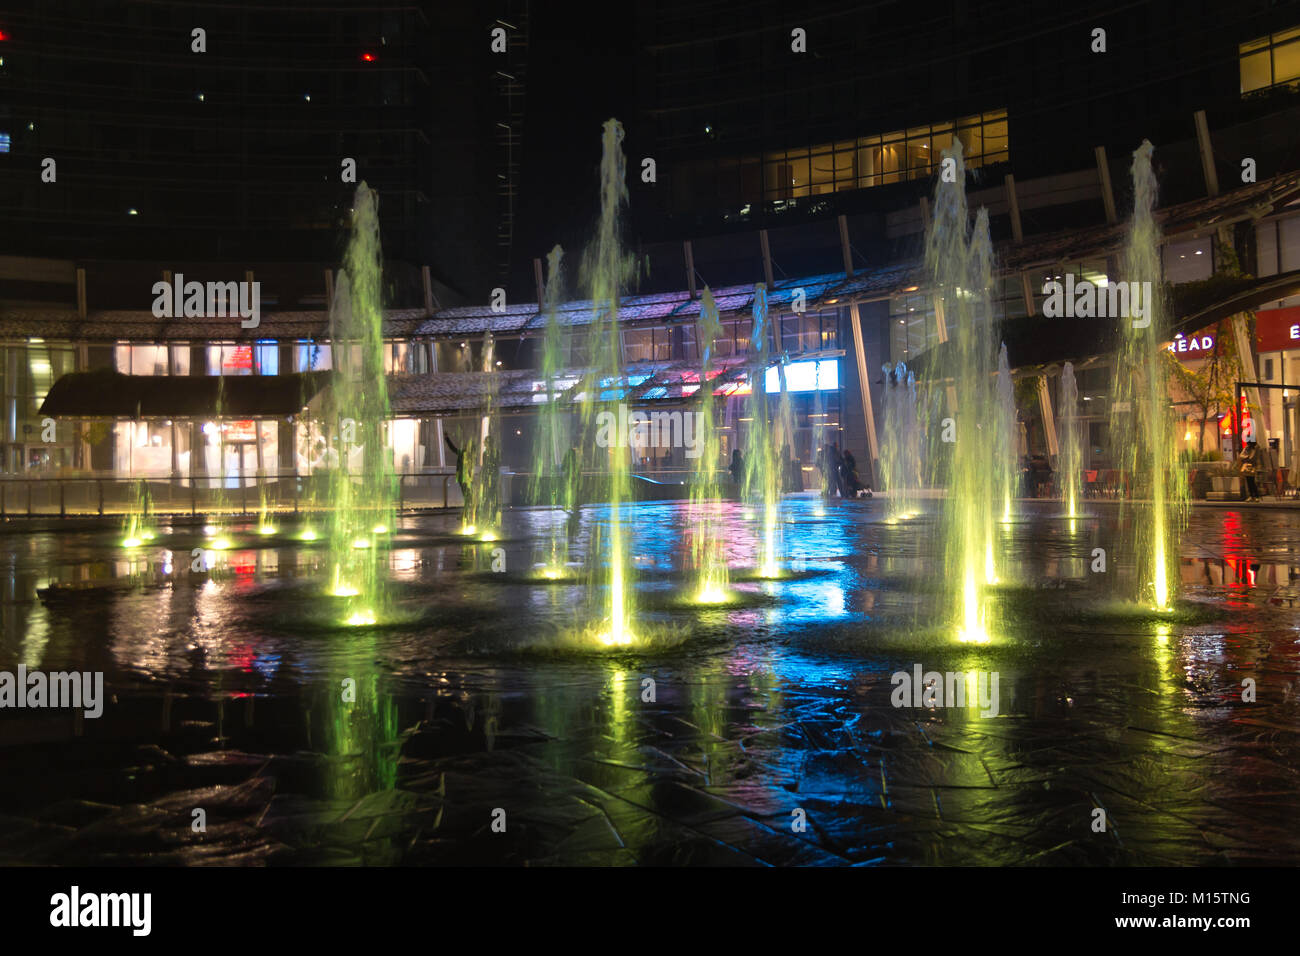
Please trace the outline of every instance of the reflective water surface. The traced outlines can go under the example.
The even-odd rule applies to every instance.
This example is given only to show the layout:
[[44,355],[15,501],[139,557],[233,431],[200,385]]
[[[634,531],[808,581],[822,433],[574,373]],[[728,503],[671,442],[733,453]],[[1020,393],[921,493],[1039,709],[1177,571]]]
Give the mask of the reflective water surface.
[[[634,505],[635,644],[601,646],[579,565],[567,580],[544,581],[533,566],[561,512],[509,511],[497,542],[461,537],[458,514],[400,519],[386,557],[395,601],[390,621],[348,628],[325,590],[326,551],[298,539],[292,520],[271,537],[233,528],[229,550],[204,553],[201,529],[176,525],[141,549],[122,549],[117,532],[10,533],[0,538],[0,670],[103,671],[110,700],[95,721],[60,710],[0,710],[0,863],[251,864],[1293,864],[1300,861],[1300,608],[1300,511],[1197,509],[1182,543],[1180,602],[1169,616],[1130,605],[1132,564],[1116,552],[1118,511],[1101,502],[1086,519],[1062,519],[1059,503],[1024,503],[1024,519],[1001,527],[1004,565],[1019,573],[1000,587],[988,644],[961,644],[952,622],[932,500],[918,518],[889,524],[884,500],[827,503],[800,497],[783,502],[784,577],[763,581],[753,569],[762,524],[738,504],[725,506],[733,600],[713,607],[690,604],[691,523],[686,502]],[[921,671],[997,672],[997,716],[982,716],[977,700],[959,707],[893,706],[891,674]],[[574,525],[571,558],[580,565],[603,512],[589,508]]]

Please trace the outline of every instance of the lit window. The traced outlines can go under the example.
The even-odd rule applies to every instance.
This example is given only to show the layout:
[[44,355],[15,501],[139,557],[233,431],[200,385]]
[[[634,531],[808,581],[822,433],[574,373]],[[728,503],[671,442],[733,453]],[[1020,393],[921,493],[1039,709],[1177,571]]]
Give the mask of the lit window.
[[[828,144],[764,154],[761,180],[762,198],[775,203],[829,192],[863,188],[929,177],[941,163],[943,150],[949,148],[954,137],[962,141],[964,164],[969,168],[1009,160],[1009,138],[1006,109],[964,117],[956,121],[918,127]],[[754,176],[741,182],[742,200],[756,200],[760,177]]]
[[0,132],[0,153],[9,153],[11,148],[11,137],[9,133],[4,132]]
[[1300,26],[1291,29],[1239,44],[1239,61],[1241,95],[1283,86],[1300,87]]

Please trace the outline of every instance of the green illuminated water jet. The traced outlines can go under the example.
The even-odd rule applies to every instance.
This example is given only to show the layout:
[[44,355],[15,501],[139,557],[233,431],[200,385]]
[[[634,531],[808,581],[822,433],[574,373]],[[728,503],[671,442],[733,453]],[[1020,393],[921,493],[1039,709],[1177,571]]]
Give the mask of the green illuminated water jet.
[[1186,519],[1188,503],[1188,484],[1181,474],[1174,441],[1176,422],[1168,397],[1167,374],[1161,352],[1170,337],[1168,307],[1156,290],[1161,289],[1160,234],[1154,215],[1157,185],[1152,165],[1153,146],[1145,139],[1133,155],[1134,211],[1122,264],[1123,280],[1129,283],[1129,316],[1120,316],[1120,341],[1111,395],[1110,430],[1113,452],[1138,493],[1149,501],[1149,519],[1131,522],[1133,537],[1131,544],[1136,560],[1139,587],[1138,600],[1153,602],[1157,609],[1168,609],[1174,595],[1179,538]]
[[1060,425],[1060,460],[1059,471],[1062,482],[1062,494],[1067,516],[1071,518],[1079,517],[1080,481],[1080,470],[1082,465],[1081,440],[1078,416],[1078,391],[1072,363],[1065,361],[1060,379],[1057,418]]
[[395,527],[393,469],[384,431],[390,412],[385,374],[381,292],[382,271],[376,195],[363,182],[355,192],[351,233],[330,311],[332,366],[332,406],[330,422],[339,448],[338,468],[331,469],[329,493],[330,518],[329,541],[330,593],[345,599],[343,622],[357,627],[382,621],[387,605],[384,550],[374,527]]
[[996,482],[1001,496],[1001,520],[1005,523],[1014,519],[1014,501],[1016,497],[1016,482],[1019,475],[1019,465],[1017,451],[1017,427],[1014,390],[1006,347],[1004,343],[999,349],[997,365],[995,418],[992,454]]
[[881,448],[881,463],[886,482],[888,512],[891,523],[904,520],[916,514],[918,493],[921,483],[921,453],[915,376],[902,361],[894,365],[884,365],[885,385],[883,400],[885,440]]
[[[770,362],[768,299],[765,283],[757,283],[754,290],[750,350],[750,391],[748,399],[749,427],[749,446],[745,454],[746,487],[750,495],[757,495],[761,503],[761,536],[759,540],[758,569],[762,577],[777,577],[780,573],[779,559],[780,533],[779,511],[783,472],[778,461],[782,427],[780,415],[773,416],[766,388],[766,372]],[[781,365],[777,371],[779,379],[784,378],[784,369]]]
[[470,500],[465,504],[463,533],[477,535],[486,540],[494,540],[500,525],[500,469],[499,418],[496,407],[498,379],[495,363],[495,341],[489,330],[483,340],[480,366],[485,384],[476,439],[465,449],[472,471]]
[[[546,319],[540,371],[547,390],[546,401],[540,409],[534,451],[533,475],[529,498],[534,504],[543,504],[572,514],[577,506],[577,452],[570,453],[567,420],[561,409],[561,397],[558,376],[563,364],[565,338],[559,319],[559,304],[562,292],[561,266],[563,251],[557,244],[547,256],[548,270],[543,303]],[[568,559],[568,533],[565,524],[553,521],[547,551],[542,562],[544,575],[554,578],[562,575]]]
[[949,494],[944,511],[945,576],[953,590],[958,634],[962,641],[981,642],[989,640],[989,586],[996,583],[994,520],[1002,511],[994,455],[994,438],[999,429],[994,373],[998,340],[993,321],[991,299],[992,253],[986,210],[981,208],[971,231],[965,192],[961,142],[956,141],[942,153],[945,167],[951,159],[957,175],[940,177],[935,189],[934,214],[925,237],[925,265],[933,281],[939,337],[947,345],[938,379],[946,384],[946,415],[936,422],[939,434],[932,436],[934,454],[948,453]]
[[698,403],[696,425],[701,453],[695,460],[695,469],[690,492],[690,516],[693,521],[692,557],[697,577],[695,599],[702,603],[716,603],[726,600],[729,578],[721,516],[721,492],[717,472],[721,450],[721,437],[715,422],[715,406],[712,384],[714,346],[722,331],[717,305],[710,289],[705,287],[695,331],[701,354],[700,383],[696,396]]
[[[583,436],[595,435],[594,425],[601,412],[619,421],[617,404],[624,398],[621,330],[619,326],[619,305],[623,284],[631,276],[632,260],[624,254],[619,233],[621,209],[627,198],[625,155],[622,148],[624,130],[618,121],[610,118],[603,127],[600,179],[600,214],[595,241],[587,251],[582,269],[591,290],[593,316],[588,332],[590,370],[580,405]],[[609,511],[604,563],[593,560],[593,585],[603,586],[605,615],[598,641],[612,646],[632,643],[633,588],[625,507],[630,498],[630,453],[622,441],[609,441],[605,450],[605,488]],[[598,531],[593,531],[593,553],[597,553]]]

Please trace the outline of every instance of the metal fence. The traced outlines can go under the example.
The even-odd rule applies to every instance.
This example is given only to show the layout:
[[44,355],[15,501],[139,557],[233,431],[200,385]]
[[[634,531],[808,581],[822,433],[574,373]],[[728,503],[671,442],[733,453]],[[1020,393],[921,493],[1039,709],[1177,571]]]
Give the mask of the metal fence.
[[[129,514],[138,508],[143,497],[151,514],[257,514],[264,510],[278,514],[327,510],[329,497],[327,476],[274,475],[238,478],[219,479],[94,477],[0,477],[0,517],[71,517]],[[463,507],[464,503],[453,472],[402,473],[395,476],[395,500],[399,510]]]

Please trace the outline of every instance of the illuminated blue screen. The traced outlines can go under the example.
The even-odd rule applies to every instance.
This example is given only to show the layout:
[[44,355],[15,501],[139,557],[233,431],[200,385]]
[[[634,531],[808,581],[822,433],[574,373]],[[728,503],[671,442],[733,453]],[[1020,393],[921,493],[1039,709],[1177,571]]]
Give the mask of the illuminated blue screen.
[[[787,365],[785,371],[787,392],[799,392],[838,389],[838,359],[822,359],[824,360],[793,362]],[[766,369],[765,388],[767,393],[779,393],[780,385],[777,366]]]

